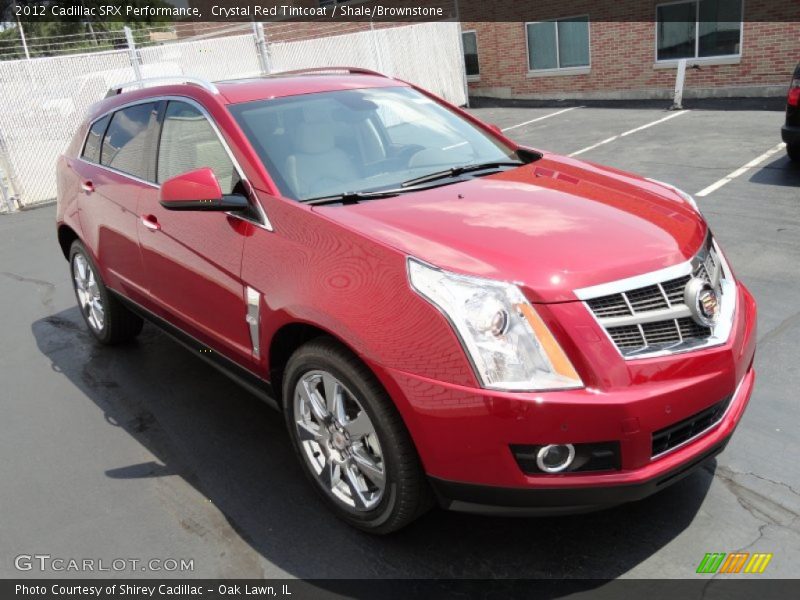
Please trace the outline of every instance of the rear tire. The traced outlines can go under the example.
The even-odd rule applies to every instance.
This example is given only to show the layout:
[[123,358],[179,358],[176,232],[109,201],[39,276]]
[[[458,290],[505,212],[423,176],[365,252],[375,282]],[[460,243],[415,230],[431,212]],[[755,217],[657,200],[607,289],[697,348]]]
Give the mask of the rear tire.
[[301,346],[289,359],[283,379],[284,414],[294,447],[305,473],[328,507],[339,517],[354,527],[373,534],[391,533],[409,524],[432,506],[433,497],[412,440],[393,402],[372,373],[356,356],[332,339],[321,336]]
[[103,281],[100,272],[82,243],[76,239],[70,249],[69,260],[73,286],[80,311],[90,331],[100,343],[108,345],[120,344],[132,340],[142,331],[143,319],[132,312],[110,293]]
[[791,161],[800,163],[800,144],[796,145],[786,145],[787,154]]

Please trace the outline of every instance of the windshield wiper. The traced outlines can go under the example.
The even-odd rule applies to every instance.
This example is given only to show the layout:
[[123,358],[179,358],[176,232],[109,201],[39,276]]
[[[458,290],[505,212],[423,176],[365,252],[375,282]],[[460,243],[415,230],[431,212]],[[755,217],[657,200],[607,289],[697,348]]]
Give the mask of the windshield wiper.
[[508,166],[520,166],[527,163],[519,161],[494,161],[484,163],[459,166],[421,176],[404,182],[400,185],[403,187],[411,186],[441,179],[455,177],[465,173]]
[[413,190],[400,189],[402,190],[386,190],[370,192],[347,192],[332,195],[301,200],[304,204],[314,205],[337,204],[351,204],[366,200],[394,197]]

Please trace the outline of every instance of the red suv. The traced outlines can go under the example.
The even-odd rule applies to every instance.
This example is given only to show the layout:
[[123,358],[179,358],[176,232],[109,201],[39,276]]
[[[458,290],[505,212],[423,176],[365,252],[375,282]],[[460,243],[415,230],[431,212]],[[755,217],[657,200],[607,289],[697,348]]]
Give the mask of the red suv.
[[378,534],[396,530],[436,503],[449,509],[497,514],[559,513],[595,509],[642,498],[676,481],[724,448],[744,411],[754,384],[756,302],[735,276],[691,197],[671,186],[612,169],[516,145],[491,126],[413,85],[359,69],[333,69],[215,83],[182,80],[125,92],[114,90],[94,108],[58,165],[58,240],[69,263],[79,306],[91,332],[103,344],[126,342],[138,334],[147,318],[282,411],[304,471],[333,511],[355,526]]

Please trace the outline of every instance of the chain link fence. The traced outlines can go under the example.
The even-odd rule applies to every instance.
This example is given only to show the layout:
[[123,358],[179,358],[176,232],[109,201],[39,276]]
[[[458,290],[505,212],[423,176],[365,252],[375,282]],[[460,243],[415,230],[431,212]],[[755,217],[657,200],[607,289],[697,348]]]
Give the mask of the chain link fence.
[[241,33],[241,26],[221,34],[200,34],[187,41],[165,39],[169,34],[162,33],[150,43],[121,49],[24,60],[0,60],[0,213],[52,202],[56,195],[55,166],[59,155],[64,151],[91,104],[104,97],[108,89],[137,79],[137,70],[142,78],[186,75],[213,80],[258,76],[265,72],[276,72],[300,68],[348,65],[369,68],[416,83],[459,105],[467,101],[460,41],[460,23],[440,22],[381,28],[374,28],[360,24],[348,30],[346,25],[327,32],[316,31],[306,32],[299,26],[291,36],[292,24],[280,25],[286,29],[274,31],[276,40],[271,42],[272,28],[266,28],[266,44],[259,44],[260,26],[251,26],[252,33]]

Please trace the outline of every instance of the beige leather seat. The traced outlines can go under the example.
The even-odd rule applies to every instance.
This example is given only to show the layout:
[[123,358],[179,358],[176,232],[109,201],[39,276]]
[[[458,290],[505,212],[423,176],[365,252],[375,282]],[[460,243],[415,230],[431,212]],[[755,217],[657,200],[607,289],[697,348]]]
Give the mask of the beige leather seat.
[[163,126],[161,151],[159,155],[158,172],[160,182],[177,175],[207,166],[213,170],[218,180],[223,194],[230,194],[240,179],[226,151],[208,122],[201,116],[188,118],[184,117],[167,119]]
[[354,163],[347,153],[336,146],[335,139],[334,126],[327,122],[303,122],[298,125],[294,138],[295,152],[287,157],[285,173],[289,184],[300,199],[335,194],[348,191],[347,186],[359,178],[358,172]]

